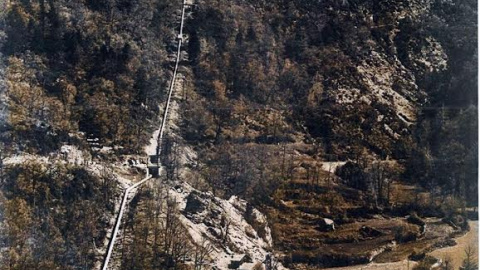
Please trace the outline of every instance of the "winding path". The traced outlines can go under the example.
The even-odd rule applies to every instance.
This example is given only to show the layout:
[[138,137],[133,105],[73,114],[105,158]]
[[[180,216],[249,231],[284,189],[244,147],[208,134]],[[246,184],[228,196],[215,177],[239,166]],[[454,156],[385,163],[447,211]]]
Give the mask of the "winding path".
[[[183,29],[185,13],[186,1],[187,0],[183,0],[182,9],[181,21],[179,33],[177,37],[178,42],[178,46],[175,66],[174,71],[170,85],[169,90],[159,134],[157,140],[157,155],[160,153],[161,139],[162,141],[167,121],[169,109],[172,95],[174,88],[179,64],[181,55],[181,48],[183,41]],[[148,171],[148,166],[146,172],[146,177],[137,183],[127,188],[124,193],[118,215],[116,219],[115,226],[112,235],[104,261],[103,265],[102,270],[107,270],[114,249],[122,218],[126,209],[126,205],[128,200],[128,197],[133,190],[142,185],[152,178]],[[158,162],[158,166],[160,166],[159,161]]]
[[457,243],[457,245],[451,247],[447,247],[435,250],[428,254],[442,260],[449,259],[450,261],[450,265],[455,269],[459,269],[465,257],[465,251],[467,247],[471,247],[474,251],[475,255],[474,258],[478,264],[478,234],[479,230],[478,221],[469,221],[470,229],[465,235],[455,239]]

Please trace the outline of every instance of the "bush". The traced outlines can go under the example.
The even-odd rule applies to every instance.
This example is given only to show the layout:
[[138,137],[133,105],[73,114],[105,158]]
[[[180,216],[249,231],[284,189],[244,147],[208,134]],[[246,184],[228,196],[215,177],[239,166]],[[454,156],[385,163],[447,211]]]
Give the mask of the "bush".
[[408,225],[410,226],[401,226],[396,228],[395,233],[395,240],[400,243],[405,243],[417,240],[418,236],[415,229],[413,225]]
[[359,164],[355,163],[349,161],[344,165],[338,168],[334,173],[341,178],[346,185],[364,191],[368,189],[367,175]]

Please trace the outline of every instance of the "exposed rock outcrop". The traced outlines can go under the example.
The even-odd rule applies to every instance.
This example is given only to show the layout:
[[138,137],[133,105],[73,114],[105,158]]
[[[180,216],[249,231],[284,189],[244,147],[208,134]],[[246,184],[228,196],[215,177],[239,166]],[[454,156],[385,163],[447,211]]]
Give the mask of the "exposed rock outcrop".
[[205,239],[212,244],[214,248],[211,258],[212,265],[220,269],[228,269],[229,265],[245,263],[241,261],[232,262],[239,258],[251,258],[246,263],[262,263],[270,252],[272,248],[272,241],[270,229],[266,217],[259,211],[252,206],[248,205],[246,201],[234,196],[227,200],[216,197],[211,193],[207,192],[201,192],[196,190],[186,183],[181,183],[171,188],[169,193],[179,204],[179,208],[183,214],[180,217],[183,224],[187,229],[194,243],[202,243]]

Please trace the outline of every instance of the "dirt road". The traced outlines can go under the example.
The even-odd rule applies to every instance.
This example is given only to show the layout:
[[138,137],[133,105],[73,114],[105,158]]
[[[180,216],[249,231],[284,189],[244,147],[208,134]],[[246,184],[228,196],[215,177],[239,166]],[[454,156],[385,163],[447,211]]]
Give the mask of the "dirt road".
[[328,270],[409,270],[413,268],[413,267],[417,263],[410,261],[404,260],[404,261],[389,263],[373,263],[366,265],[360,265],[347,267],[333,268],[328,268]]
[[[440,259],[444,260],[449,257],[452,262],[454,269],[458,269],[460,267],[465,256],[465,248],[470,246],[474,249],[474,253],[478,255],[478,221],[470,221],[470,231],[465,235],[461,237],[455,239],[457,243],[456,246],[439,249],[434,251],[428,254]],[[476,258],[476,259],[478,263],[478,258]]]

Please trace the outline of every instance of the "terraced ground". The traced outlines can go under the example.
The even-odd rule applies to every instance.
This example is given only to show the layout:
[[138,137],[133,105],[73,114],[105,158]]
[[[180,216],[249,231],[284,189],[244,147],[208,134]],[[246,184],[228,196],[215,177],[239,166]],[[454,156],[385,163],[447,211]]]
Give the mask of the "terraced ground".
[[[470,224],[471,230],[465,235],[455,239],[457,243],[456,246],[438,249],[428,254],[442,260],[448,257],[450,258],[453,269],[459,269],[462,263],[463,259],[465,255],[465,248],[468,246],[472,246],[476,252],[473,253],[477,254],[478,248],[478,221],[470,221],[469,224]],[[363,265],[346,267],[334,268],[330,268],[330,270],[409,270],[413,268],[416,264],[416,262],[405,260],[400,261],[388,263],[372,263],[367,265]],[[476,258],[476,259],[478,263],[478,258]]]
[[[416,263],[405,260],[414,253],[419,254],[424,253],[444,245],[449,237],[455,233],[459,233],[459,229],[455,229],[438,218],[425,218],[426,228],[422,234],[422,227],[408,222],[406,216],[410,213],[400,210],[402,205],[411,203],[415,200],[420,201],[429,201],[429,193],[419,188],[395,182],[392,186],[392,205],[400,207],[395,210],[385,211],[369,209],[366,204],[358,203],[366,200],[368,194],[341,184],[336,176],[326,171],[320,171],[319,181],[312,181],[304,176],[301,170],[296,169],[296,173],[291,181],[286,183],[274,196],[278,206],[266,209],[270,219],[273,234],[276,244],[276,248],[286,255],[286,261],[292,268],[299,269],[306,265],[314,265],[318,267],[340,267],[352,265],[358,265],[350,269],[363,269],[367,264],[372,263],[365,269],[381,269],[385,266],[389,269],[407,269]],[[335,231],[323,231],[321,222],[325,218],[335,220]]]

